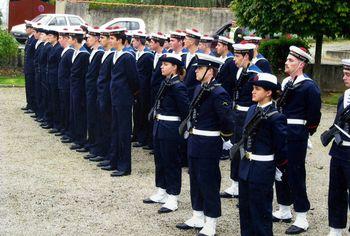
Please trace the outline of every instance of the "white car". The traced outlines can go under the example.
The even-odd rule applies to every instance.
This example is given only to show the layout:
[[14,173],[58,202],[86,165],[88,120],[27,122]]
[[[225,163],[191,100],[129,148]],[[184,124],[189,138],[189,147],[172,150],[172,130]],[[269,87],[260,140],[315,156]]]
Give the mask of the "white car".
[[117,26],[117,25],[121,27],[125,27],[129,32],[134,33],[140,31],[146,32],[146,28],[145,23],[142,19],[138,18],[115,18],[100,26],[100,28],[104,29],[104,28]]
[[[38,23],[40,23],[45,26],[47,25],[48,26],[59,29],[69,26],[74,27],[74,26],[78,27],[86,23],[80,16],[68,14],[40,14],[32,20],[31,21]],[[26,32],[25,29],[25,23],[13,26],[10,32],[20,43],[24,43],[27,38]]]

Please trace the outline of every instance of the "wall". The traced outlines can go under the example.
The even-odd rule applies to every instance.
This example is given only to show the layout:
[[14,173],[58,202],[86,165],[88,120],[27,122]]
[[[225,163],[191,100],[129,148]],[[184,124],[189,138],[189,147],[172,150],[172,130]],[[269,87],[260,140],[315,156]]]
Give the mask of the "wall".
[[322,64],[320,69],[320,73],[318,73],[322,76],[319,78],[315,78],[312,76],[313,66],[311,64],[306,73],[310,75],[314,80],[319,81],[320,81],[320,85],[322,90],[322,92],[331,92],[344,91],[345,89],[344,84],[342,79],[343,77],[343,66],[341,65],[326,64]]
[[71,14],[75,14],[80,16],[89,23],[96,26],[102,25],[111,19],[118,17],[136,17],[141,18],[145,21],[147,32],[156,32],[160,31],[166,33],[172,30],[190,28],[195,28],[204,33],[211,33],[227,22],[232,20],[233,14],[229,9],[223,8],[197,8],[163,7],[141,6],[117,6],[107,5],[96,7],[95,5],[89,9],[89,3],[75,3],[67,2],[66,9],[66,13]]

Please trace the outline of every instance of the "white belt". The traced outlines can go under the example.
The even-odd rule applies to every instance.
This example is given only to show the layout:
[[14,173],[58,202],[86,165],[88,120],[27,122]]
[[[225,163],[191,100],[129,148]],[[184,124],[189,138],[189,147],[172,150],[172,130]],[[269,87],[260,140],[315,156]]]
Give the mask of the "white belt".
[[157,114],[156,117],[158,120],[173,121],[181,121],[181,118],[177,116],[167,116],[159,114]]
[[343,141],[341,145],[341,146],[345,146],[350,147],[350,142],[348,141]]
[[194,128],[192,129],[191,129],[190,133],[194,135],[198,135],[205,136],[213,137],[220,136],[220,131],[213,131],[199,130]]
[[236,110],[241,111],[247,112],[249,109],[249,107],[242,106],[238,105],[236,105],[235,108]]
[[287,119],[287,124],[300,125],[304,125],[306,124],[306,120],[298,119]]
[[260,155],[252,154],[251,152],[247,152],[246,154],[246,158],[251,159],[249,160],[262,161],[272,161],[274,160],[274,156],[273,154],[271,155]]

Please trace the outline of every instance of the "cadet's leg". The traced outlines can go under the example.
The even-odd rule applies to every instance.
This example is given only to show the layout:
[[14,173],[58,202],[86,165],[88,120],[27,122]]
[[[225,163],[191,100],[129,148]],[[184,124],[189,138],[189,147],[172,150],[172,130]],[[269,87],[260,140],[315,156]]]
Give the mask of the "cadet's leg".
[[249,189],[249,182],[243,180],[239,180],[239,209],[240,223],[241,235],[243,236],[247,236],[254,235],[253,231],[250,207],[249,202],[250,204],[249,198],[250,194]]
[[119,134],[119,146],[121,151],[119,156],[118,157],[117,165],[117,169],[124,172],[129,173],[131,172],[131,144],[132,122],[132,105],[130,104],[131,105],[127,105],[120,107],[118,107],[118,114],[122,116],[119,120],[118,118]]

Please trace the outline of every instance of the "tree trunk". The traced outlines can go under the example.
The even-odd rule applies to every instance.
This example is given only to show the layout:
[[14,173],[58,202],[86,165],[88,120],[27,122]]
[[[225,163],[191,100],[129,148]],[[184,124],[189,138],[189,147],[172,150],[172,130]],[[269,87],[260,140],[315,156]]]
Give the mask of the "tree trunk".
[[313,78],[318,84],[321,89],[320,73],[321,61],[322,54],[322,51],[323,35],[321,34],[315,36],[316,44],[315,53],[315,57],[313,71]]

